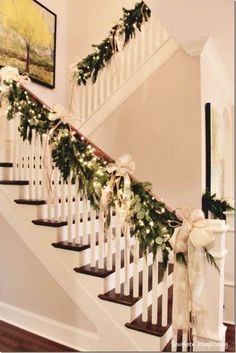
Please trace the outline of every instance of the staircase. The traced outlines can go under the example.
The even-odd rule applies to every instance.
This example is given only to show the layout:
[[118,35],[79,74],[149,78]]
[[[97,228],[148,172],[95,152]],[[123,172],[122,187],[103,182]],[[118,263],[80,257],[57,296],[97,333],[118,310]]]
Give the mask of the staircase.
[[[11,162],[2,162],[0,166],[1,170],[0,191],[0,212],[40,261],[76,303],[97,326],[99,339],[96,339],[96,349],[91,336],[89,346],[74,345],[80,349],[87,349],[156,350],[161,351],[169,341],[171,336],[172,275],[173,265],[169,264],[168,270],[163,273],[161,253],[154,259],[151,253],[145,257],[140,249],[138,240],[122,233],[120,221],[115,208],[111,212],[111,220],[106,239],[103,231],[104,213],[100,211],[95,211],[86,197],[77,192],[78,184],[74,183],[71,175],[65,183],[58,170],[54,165],[51,179],[52,197],[48,197],[48,191],[45,187],[43,174],[45,168],[43,163],[47,136],[43,135],[41,142],[40,135],[33,131],[31,144],[28,140],[23,141],[18,132],[19,116],[13,120],[7,122],[6,130],[13,139],[7,140],[4,151]],[[101,151],[94,146],[88,141],[97,155],[101,156]],[[108,337],[116,329],[117,343],[113,334],[110,343]],[[75,137],[85,138],[77,131]],[[108,157],[103,155],[106,164]]]
[[[80,330],[75,334],[68,337],[62,335],[63,343],[80,350],[155,351],[165,351],[176,350],[175,341],[171,348],[172,330],[173,257],[171,253],[167,270],[163,272],[163,258],[160,250],[155,258],[151,252],[143,253],[138,238],[130,235],[129,231],[123,231],[118,209],[115,205],[110,211],[110,225],[104,233],[104,210],[93,208],[85,193],[81,191],[78,179],[74,180],[72,173],[64,180],[59,170],[50,160],[48,153],[49,128],[45,134],[40,134],[33,129],[30,142],[20,136],[19,129],[22,115],[17,112],[12,120],[5,122],[3,136],[5,136],[1,155],[0,172],[0,213],[16,232],[50,274],[96,327],[96,333]],[[179,48],[156,19],[152,19],[144,24],[142,30],[126,49],[118,54],[110,66],[99,74],[96,84],[76,87],[73,105],[79,119],[79,131],[70,124],[66,124],[65,128],[75,141],[84,141],[91,152],[104,166],[113,160],[82,134],[89,136],[115,109],[147,79]],[[224,247],[224,227],[217,223],[211,226],[218,239],[216,254],[220,267],[223,271],[223,257],[220,252]],[[40,106],[52,112],[43,102],[22,86],[18,84],[26,93],[33,106]],[[210,283],[213,290],[220,293],[219,281],[216,274],[209,271],[211,275]],[[187,336],[179,334],[177,342],[181,345],[187,343]],[[27,118],[33,125],[36,118],[29,110]],[[81,164],[85,163],[82,150],[80,152]],[[214,304],[219,305],[221,299],[216,296]],[[217,323],[221,330],[222,323],[220,317]],[[0,318],[8,320],[2,311]],[[165,206],[164,213],[169,209]],[[157,209],[157,213],[164,211]]]

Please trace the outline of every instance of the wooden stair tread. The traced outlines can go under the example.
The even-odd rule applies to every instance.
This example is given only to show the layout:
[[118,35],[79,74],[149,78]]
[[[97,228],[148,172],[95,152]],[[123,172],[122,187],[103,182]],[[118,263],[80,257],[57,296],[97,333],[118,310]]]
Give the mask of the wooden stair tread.
[[67,250],[77,251],[79,252],[87,249],[90,248],[90,245],[86,245],[74,243],[73,242],[61,241],[62,242],[52,243],[51,245],[56,248]]
[[[66,221],[57,221],[45,219],[40,219],[36,220],[31,221],[36,225],[44,226],[55,227],[60,227],[68,225],[68,222]],[[90,212],[88,212],[88,216],[87,221],[89,222],[91,219]],[[83,222],[83,218],[81,213],[80,217],[80,221],[81,223]],[[96,217],[97,221],[99,218],[99,217],[97,214]],[[75,224],[75,219],[73,219],[73,224]],[[114,213],[113,216],[115,215]]]
[[25,180],[0,180],[0,185],[29,185],[29,181]]
[[171,286],[168,290],[168,322],[167,326],[163,326],[162,327],[161,322],[162,302],[161,301],[162,297],[160,296],[158,300],[158,323],[154,325],[154,324],[151,323],[151,306],[149,307],[148,312],[148,321],[143,323],[142,319],[142,315],[140,315],[134,320],[130,323],[126,323],[125,326],[128,328],[145,333],[160,337],[162,337],[169,328],[171,326],[172,318],[172,304],[173,290],[173,286]]
[[[112,270],[108,270],[106,269],[107,257],[105,257],[104,262],[104,269],[99,269],[98,266],[98,260],[96,263],[96,267],[91,267],[90,264],[84,266],[77,268],[79,267],[74,268],[74,272],[75,271],[79,273],[90,275],[92,276],[104,278],[115,272],[115,254],[112,254],[112,261],[113,267],[112,265]],[[124,250],[121,250],[121,268],[125,267],[124,266]],[[130,263],[132,263],[133,262],[133,258],[131,255]],[[140,251],[139,258],[142,257],[142,253]]]
[[67,224],[67,222],[63,221],[56,221],[41,219],[42,220],[38,219],[40,220],[33,220],[32,223],[36,225],[43,226],[58,228],[64,226],[68,225]]
[[34,205],[36,206],[41,205],[45,205],[46,203],[46,201],[45,200],[41,200],[25,199],[16,199],[13,201],[17,204],[24,205]]
[[[142,298],[142,289],[143,291],[142,282],[142,272],[140,272],[139,275],[139,296],[134,298],[133,293],[133,278],[130,278],[130,295],[125,295],[124,292],[124,283],[121,284],[121,293],[117,294],[116,292],[115,294],[115,289],[113,289],[108,292],[104,294],[101,294],[98,296],[100,299],[116,303],[128,306],[132,306],[133,305]],[[148,273],[148,290],[149,292],[152,288],[152,266],[149,266]],[[158,283],[162,282],[163,277],[162,264],[163,263],[159,262],[158,271]],[[168,274],[171,274],[173,271],[173,264],[169,264]]]
[[7,168],[12,168],[13,167],[13,163],[5,162],[0,162],[0,167]]

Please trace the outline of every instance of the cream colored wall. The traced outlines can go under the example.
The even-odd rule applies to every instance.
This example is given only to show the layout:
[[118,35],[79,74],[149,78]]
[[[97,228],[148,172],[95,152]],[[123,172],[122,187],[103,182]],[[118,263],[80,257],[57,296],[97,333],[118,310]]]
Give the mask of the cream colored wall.
[[134,7],[136,0],[68,0],[68,15],[67,50],[67,65],[66,63],[67,71],[67,101],[69,101],[71,89],[71,74],[70,65],[73,63],[77,63],[93,51],[92,44],[99,44],[103,39],[107,37],[113,25],[117,23],[122,13],[122,6],[128,9]]
[[68,2],[67,0],[41,0],[39,1],[57,15],[57,33],[56,56],[56,78],[55,89],[50,89],[34,83],[29,83],[28,87],[47,104],[52,107],[58,103],[65,104],[66,91],[67,73],[67,68],[66,64],[67,60],[67,24],[68,12],[67,8]]
[[200,81],[200,63],[199,58],[189,56],[180,50],[169,59],[160,69],[116,110],[91,136],[92,141],[113,157],[116,158],[124,153],[129,153],[136,162],[136,169],[135,176],[141,180],[148,180],[153,183],[153,188],[156,194],[163,198],[170,207],[180,207],[184,206],[201,207],[201,136]]
[[83,329],[92,332],[96,332],[96,328],[78,308],[67,295],[43,267],[4,219],[0,214],[0,301],[11,305],[45,317],[54,320],[67,324],[74,327]]

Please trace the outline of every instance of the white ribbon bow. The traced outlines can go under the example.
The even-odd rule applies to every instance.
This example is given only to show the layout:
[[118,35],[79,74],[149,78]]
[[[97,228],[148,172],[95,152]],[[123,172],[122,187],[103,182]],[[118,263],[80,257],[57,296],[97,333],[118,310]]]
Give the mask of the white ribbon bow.
[[26,82],[30,81],[29,77],[25,75],[20,75],[18,69],[14,67],[8,66],[6,66],[0,69],[0,80],[1,82],[13,80],[13,81],[22,82]]
[[133,174],[135,169],[135,162],[133,161],[131,156],[127,154],[125,154],[123,155],[117,159],[115,163],[112,163],[108,164],[106,168],[107,170],[110,174],[114,172],[116,172],[116,176],[123,176],[123,177],[129,173],[129,174]]
[[[130,206],[131,197],[131,193],[130,180],[129,174],[133,174],[135,168],[135,164],[130,155],[125,154],[117,159],[115,163],[111,163],[107,165],[106,170],[111,174],[111,178],[109,184],[105,188],[102,193],[101,200],[101,208],[105,213],[105,215],[109,213],[109,205],[111,200],[114,193],[115,184],[117,189],[117,195],[118,199],[117,206],[119,205],[118,210],[121,220],[124,221]],[[121,178],[124,178],[124,182],[123,193],[120,189],[120,184]]]
[[195,209],[190,213],[187,209],[175,211],[178,218],[183,220],[182,226],[176,228],[173,235],[169,241],[175,253],[176,254],[181,252],[187,255],[187,267],[175,261],[174,270],[173,299],[173,310],[172,319],[174,333],[179,329],[189,332],[190,327],[190,310],[194,327],[197,334],[201,334],[205,329],[206,303],[206,265],[205,248],[208,250],[214,246],[214,237],[209,228],[201,210]]

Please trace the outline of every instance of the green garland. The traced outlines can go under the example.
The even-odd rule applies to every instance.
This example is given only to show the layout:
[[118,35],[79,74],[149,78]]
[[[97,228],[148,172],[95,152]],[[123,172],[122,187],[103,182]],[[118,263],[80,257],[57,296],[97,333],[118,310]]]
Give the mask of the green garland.
[[[78,178],[80,191],[90,200],[92,207],[99,211],[102,192],[107,185],[110,179],[110,175],[106,170],[107,161],[97,155],[97,151],[77,132],[73,132],[72,128],[69,124],[59,123],[59,120],[51,121],[48,116],[52,111],[28,95],[30,94],[19,84],[13,81],[6,81],[3,83],[9,87],[9,104],[7,119],[13,119],[16,113],[20,115],[20,121],[19,132],[23,139],[31,141],[33,129],[41,135],[48,134],[51,129],[50,140],[49,140],[52,151],[52,160],[59,169],[65,181],[67,180],[71,172],[74,180]],[[131,236],[136,236],[140,243],[140,248],[144,253],[151,252],[156,256],[158,249],[162,251],[163,257],[163,268],[166,269],[168,262],[168,257],[171,246],[168,241],[174,231],[168,224],[167,220],[177,220],[174,212],[168,210],[163,202],[157,200],[150,194],[151,188],[150,183],[141,183],[131,180],[132,199],[129,217],[131,225]],[[113,198],[110,203],[110,207],[114,205],[117,198],[117,194],[118,190],[114,190]]]
[[216,194],[212,194],[212,196],[209,191],[207,191],[203,194],[202,199],[205,210],[206,211],[210,211],[215,218],[218,218],[224,220],[226,219],[224,212],[229,211],[233,211],[234,209],[235,208],[231,207],[227,201],[218,199],[216,198]]
[[143,1],[141,1],[135,5],[135,9],[129,10],[123,8],[123,16],[120,18],[119,23],[112,27],[108,37],[103,40],[99,45],[92,45],[95,52],[89,55],[76,65],[76,69],[73,74],[73,78],[79,85],[84,84],[85,86],[87,82],[90,78],[94,84],[96,82],[98,73],[110,62],[112,58],[115,53],[120,52],[116,42],[116,37],[117,33],[124,37],[124,43],[123,47],[125,47],[132,38],[135,37],[136,28],[141,32],[141,27],[144,21],[147,22],[151,15],[151,11]]
[[[33,129],[41,135],[48,134],[52,153],[52,160],[59,169],[65,181],[71,174],[74,181],[78,180],[79,189],[90,201],[92,206],[95,210],[99,210],[101,206],[101,200],[103,189],[106,188],[110,180],[111,176],[106,170],[107,160],[81,135],[69,124],[65,124],[58,119],[52,121],[49,116],[53,111],[32,97],[18,82],[12,81],[4,81],[4,85],[9,89],[8,96],[9,104],[7,118],[10,120],[14,118],[17,113],[20,117],[19,132],[23,139],[31,142]],[[172,235],[174,230],[170,225],[169,221],[176,221],[177,218],[174,212],[169,210],[163,202],[156,199],[151,193],[151,184],[147,182],[145,183],[135,181],[131,179],[131,188],[132,194],[131,205],[127,219],[131,225],[131,236],[136,236],[139,242],[141,250],[146,254],[150,251],[155,257],[158,251],[162,251],[162,256],[163,260],[162,265],[164,271],[167,268],[171,246],[169,240]],[[119,194],[123,187],[123,180],[121,180],[119,190],[114,188],[112,198],[109,202],[109,210],[120,198]],[[179,253],[175,255],[177,261],[186,265],[187,261],[184,254]],[[216,266],[214,259],[206,250],[206,258],[208,262]]]

